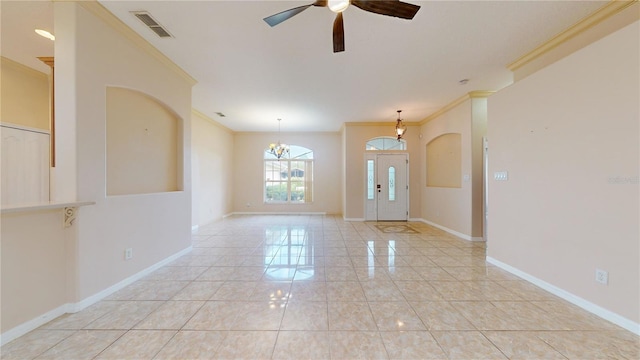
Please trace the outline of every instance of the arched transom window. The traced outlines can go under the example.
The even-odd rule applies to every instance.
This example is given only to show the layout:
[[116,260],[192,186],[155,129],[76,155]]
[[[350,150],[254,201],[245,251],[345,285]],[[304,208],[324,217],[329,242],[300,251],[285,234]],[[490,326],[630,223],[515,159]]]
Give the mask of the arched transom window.
[[387,150],[406,150],[406,140],[402,139],[399,140],[395,137],[389,137],[383,136],[385,137],[379,137],[373,138],[368,140],[366,144],[366,151]]

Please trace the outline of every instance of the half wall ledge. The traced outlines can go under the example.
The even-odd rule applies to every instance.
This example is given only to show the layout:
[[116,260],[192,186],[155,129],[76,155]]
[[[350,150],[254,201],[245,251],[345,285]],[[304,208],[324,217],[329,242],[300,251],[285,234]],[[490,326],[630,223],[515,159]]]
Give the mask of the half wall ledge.
[[92,205],[96,202],[88,201],[78,201],[76,202],[54,202],[34,204],[26,204],[8,207],[0,209],[2,214],[34,212],[38,211],[58,209],[63,209],[63,227],[66,228],[72,226],[77,214],[77,208],[83,206]]

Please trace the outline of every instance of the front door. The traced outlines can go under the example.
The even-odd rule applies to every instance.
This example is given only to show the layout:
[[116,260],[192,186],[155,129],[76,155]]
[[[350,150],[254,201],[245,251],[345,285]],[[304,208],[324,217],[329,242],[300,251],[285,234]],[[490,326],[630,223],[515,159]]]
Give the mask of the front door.
[[407,154],[377,154],[376,159],[377,170],[376,173],[377,182],[376,180],[377,221],[408,221],[408,181],[407,176],[408,158]]

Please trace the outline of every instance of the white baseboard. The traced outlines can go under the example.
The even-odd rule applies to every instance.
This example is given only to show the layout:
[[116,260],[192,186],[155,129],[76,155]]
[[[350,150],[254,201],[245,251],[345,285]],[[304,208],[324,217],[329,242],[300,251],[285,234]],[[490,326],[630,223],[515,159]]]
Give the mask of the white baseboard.
[[192,251],[192,245],[186,248],[137,273],[83,300],[77,303],[68,304],[70,305],[71,314],[72,313],[78,312],[94,304],[121,289],[150,274],[154,271],[184,255]]
[[9,342],[33,330],[66,313],[76,313],[94,304],[121,289],[140,279],[163,266],[192,251],[192,246],[189,247],[164,259],[157,263],[93,295],[88,297],[77,303],[68,303],[26,322],[15,327],[1,334],[0,335],[0,346],[4,345]]
[[453,235],[468,241],[482,241],[482,238],[478,238],[481,240],[474,240],[477,238],[473,238],[469,235],[464,234],[441,225],[424,219],[420,219],[420,221],[444,231],[445,231]]
[[61,306],[24,323],[17,326],[1,334],[0,335],[0,346],[3,346],[9,342],[16,339],[25,334],[39,327],[64,314],[69,312],[69,304],[65,304]]
[[487,256],[486,261],[535,285],[581,308],[640,336],[640,324],[599,306],[556,286],[546,282],[520,270],[491,257]]
[[326,212],[234,212],[230,214],[233,215],[326,215]]

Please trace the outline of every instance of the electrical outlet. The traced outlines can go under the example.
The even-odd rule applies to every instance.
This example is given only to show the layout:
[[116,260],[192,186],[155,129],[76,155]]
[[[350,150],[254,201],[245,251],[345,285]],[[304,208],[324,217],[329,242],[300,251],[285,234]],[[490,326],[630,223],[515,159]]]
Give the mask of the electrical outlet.
[[126,260],[131,260],[133,256],[132,249],[133,248],[126,248],[124,254],[125,261]]
[[607,285],[608,283],[608,272],[600,269],[596,269],[596,279],[595,277],[596,282]]

